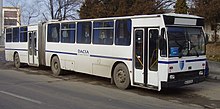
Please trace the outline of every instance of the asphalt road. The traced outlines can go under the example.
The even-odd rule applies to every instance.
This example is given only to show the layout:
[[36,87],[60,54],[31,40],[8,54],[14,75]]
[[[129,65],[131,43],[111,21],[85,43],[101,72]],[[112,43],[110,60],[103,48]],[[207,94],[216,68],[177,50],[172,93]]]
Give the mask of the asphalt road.
[[118,90],[115,86],[110,84],[110,80],[109,79],[92,76],[78,73],[70,72],[66,72],[66,74],[58,77],[51,76],[51,72],[49,68],[38,68],[25,66],[24,68],[18,69],[14,68],[12,63],[4,61],[4,57],[1,58],[1,52],[0,55],[0,109],[165,109],[199,109],[203,108],[210,109],[220,109],[220,81],[208,80],[205,82],[198,84],[175,89],[170,89],[164,90],[160,92],[144,89],[138,88],[132,88],[128,90]]
[[30,75],[19,71],[9,70],[0,70],[0,108],[3,109],[145,109],[143,108],[151,109],[149,108],[158,109],[167,108],[180,109],[187,108],[185,109],[195,108],[199,108],[194,106],[180,104],[158,99],[153,97],[147,96],[142,96],[131,92],[119,90],[115,88],[110,88],[97,85],[93,85],[81,82],[77,82],[65,81],[63,79],[59,79],[41,75]]

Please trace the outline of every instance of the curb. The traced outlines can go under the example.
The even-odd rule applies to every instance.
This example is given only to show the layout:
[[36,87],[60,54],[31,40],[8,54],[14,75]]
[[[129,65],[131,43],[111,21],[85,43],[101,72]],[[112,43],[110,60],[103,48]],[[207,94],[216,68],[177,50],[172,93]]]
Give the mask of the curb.
[[209,70],[209,74],[208,79],[216,80],[220,80],[220,62],[208,61]]
[[213,74],[210,72],[208,77],[206,78],[213,80],[220,80],[220,75],[216,74]]

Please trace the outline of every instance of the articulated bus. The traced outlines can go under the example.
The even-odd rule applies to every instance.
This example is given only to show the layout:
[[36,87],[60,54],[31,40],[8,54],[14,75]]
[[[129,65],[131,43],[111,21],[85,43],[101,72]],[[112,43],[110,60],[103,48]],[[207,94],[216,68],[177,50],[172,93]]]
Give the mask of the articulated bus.
[[5,52],[6,60],[14,62],[15,67],[19,68],[23,64],[27,64],[31,66],[50,66],[54,75],[60,75],[63,69],[102,77],[111,78],[111,82],[115,84],[118,88],[123,89],[133,86],[157,90],[159,91],[164,88],[177,87],[202,82],[205,78],[204,74],[206,63],[206,37],[203,30],[204,20],[202,17],[192,15],[174,14],[159,14],[155,15],[144,15],[121,17],[104,18],[61,21],[51,21],[29,26],[12,27],[5,30]]

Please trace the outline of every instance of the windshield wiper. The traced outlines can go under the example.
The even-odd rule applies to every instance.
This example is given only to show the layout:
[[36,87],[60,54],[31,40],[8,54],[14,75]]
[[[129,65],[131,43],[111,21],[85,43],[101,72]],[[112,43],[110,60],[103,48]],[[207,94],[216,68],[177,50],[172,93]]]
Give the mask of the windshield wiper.
[[190,54],[189,53],[189,50],[187,46],[188,45],[189,47],[188,41],[185,40],[181,46],[181,44],[177,44],[180,46],[179,51],[179,58],[182,58],[184,50],[185,52],[186,50],[187,48],[187,54],[186,55]]

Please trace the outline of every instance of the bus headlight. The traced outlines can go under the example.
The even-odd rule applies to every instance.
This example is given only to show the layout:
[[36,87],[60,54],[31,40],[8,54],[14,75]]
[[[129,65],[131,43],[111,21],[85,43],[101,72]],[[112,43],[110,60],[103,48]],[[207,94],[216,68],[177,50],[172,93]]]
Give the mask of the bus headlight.
[[170,80],[174,80],[175,79],[175,75],[171,75],[169,76]]
[[199,71],[199,75],[202,76],[204,75],[204,72],[203,71]]

